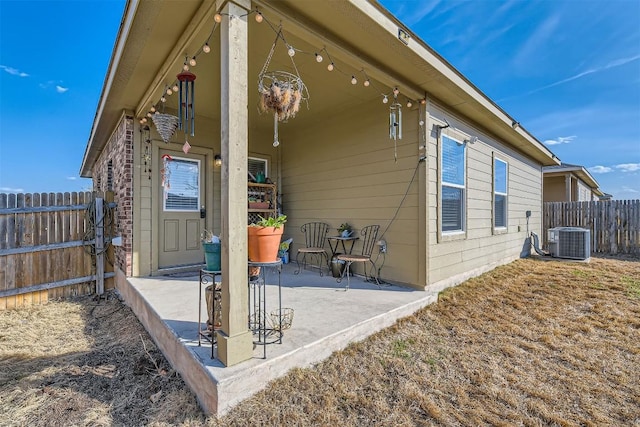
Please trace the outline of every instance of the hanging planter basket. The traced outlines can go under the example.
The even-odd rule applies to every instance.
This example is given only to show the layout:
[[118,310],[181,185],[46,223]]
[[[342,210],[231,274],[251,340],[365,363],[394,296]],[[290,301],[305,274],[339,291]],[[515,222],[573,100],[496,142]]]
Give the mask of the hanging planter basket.
[[168,143],[174,134],[178,126],[179,118],[175,116],[168,114],[156,112],[152,117],[155,126],[159,134],[165,143]]
[[267,71],[260,75],[260,79],[258,85],[258,90],[261,96],[260,101],[260,109],[264,112],[270,112],[276,115],[278,121],[283,121],[294,117],[299,110],[301,101],[308,98],[307,88],[299,76],[283,71]]

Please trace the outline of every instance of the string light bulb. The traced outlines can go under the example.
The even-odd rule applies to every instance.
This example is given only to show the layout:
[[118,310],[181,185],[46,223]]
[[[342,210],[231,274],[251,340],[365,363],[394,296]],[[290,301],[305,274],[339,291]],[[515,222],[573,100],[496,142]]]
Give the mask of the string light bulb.
[[315,54],[315,58],[318,63],[322,62],[323,61],[323,57],[320,54],[316,53]]
[[174,84],[172,88],[173,92],[178,92],[179,90],[179,88],[177,84]]
[[332,61],[329,65],[328,63],[327,70],[329,71],[333,71],[334,69],[334,64]]
[[355,76],[352,76],[351,83],[352,85],[356,85],[357,84],[357,80]]
[[296,53],[294,48],[291,46],[289,46],[288,51],[288,55],[291,57],[295,56]]
[[166,94],[170,96],[171,94],[172,96],[173,92],[171,88],[169,88],[166,90]]
[[398,88],[396,87],[394,87],[393,91],[393,95],[396,96],[398,96],[399,92]]
[[363,83],[363,84],[365,87],[369,87],[370,85],[370,79],[367,78]]
[[151,112],[149,112],[145,115],[150,118],[152,117],[152,116]]
[[156,109],[153,105],[150,109],[150,110],[152,113],[156,112]]
[[160,99],[161,102],[164,103],[166,102],[166,97],[162,96]]
[[261,13],[261,12],[258,11],[256,14],[255,19],[257,23],[262,23],[263,21],[263,17]]
[[411,108],[412,106],[412,102],[409,100],[408,99],[406,106],[408,107],[406,108]]
[[426,103],[426,99],[421,99],[420,102],[421,105],[425,105]]
[[197,65],[196,58],[194,57],[196,56],[192,57],[189,61],[190,66],[194,67],[195,66]]
[[214,20],[216,23],[220,23],[222,20],[222,15],[218,13],[217,12],[214,16]]
[[147,119],[148,118],[144,117],[141,119],[141,123],[147,123]]
[[202,49],[204,53],[210,53],[211,49],[211,48],[208,43],[209,42],[206,42]]
[[388,102],[388,98],[387,95],[384,95],[382,102],[385,104],[389,103]]
[[144,124],[144,123],[143,119],[140,119],[139,122],[140,124]]
[[185,71],[189,71],[189,65],[185,62],[183,65],[182,69]]

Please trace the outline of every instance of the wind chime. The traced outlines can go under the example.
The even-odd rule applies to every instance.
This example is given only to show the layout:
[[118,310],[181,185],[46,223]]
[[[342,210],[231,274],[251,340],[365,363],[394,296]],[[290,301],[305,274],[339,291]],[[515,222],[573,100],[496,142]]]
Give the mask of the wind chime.
[[176,76],[179,82],[179,117],[178,128],[184,131],[185,135],[185,142],[182,148],[185,155],[191,147],[188,141],[187,135],[195,136],[195,116],[194,103],[195,83],[196,75],[187,70],[184,70]]
[[392,103],[389,108],[389,138],[394,141],[394,161],[398,162],[397,161],[397,140],[402,140],[402,112],[401,105],[398,101],[397,96],[398,98],[399,90],[396,88],[394,88],[393,93],[394,99]]

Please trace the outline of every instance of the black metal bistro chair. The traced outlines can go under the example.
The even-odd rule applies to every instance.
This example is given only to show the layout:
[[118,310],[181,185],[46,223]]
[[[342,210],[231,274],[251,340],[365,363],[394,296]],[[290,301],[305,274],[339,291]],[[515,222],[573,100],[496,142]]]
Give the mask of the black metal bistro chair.
[[300,255],[302,254],[302,259],[303,269],[307,263],[307,255],[313,257],[317,257],[319,261],[318,266],[320,272],[320,276],[324,276],[322,271],[323,263],[328,266],[328,256],[324,247],[329,227],[328,223],[318,222],[310,222],[302,225],[301,230],[305,237],[305,246],[299,249],[298,249],[296,257],[297,269],[293,274],[299,274],[301,268],[299,260]]
[[363,228],[360,233],[362,237],[362,250],[360,254],[342,254],[338,255],[337,259],[346,263],[342,276],[337,279],[338,283],[340,283],[346,274],[347,280],[347,284],[345,288],[345,291],[349,289],[350,285],[350,270],[351,264],[355,262],[362,263],[366,280],[369,281],[369,277],[367,273],[368,266],[367,263],[371,264],[373,272],[372,277],[378,286],[380,285],[376,272],[375,264],[371,258],[372,252],[377,240],[379,229],[379,225],[370,225]]

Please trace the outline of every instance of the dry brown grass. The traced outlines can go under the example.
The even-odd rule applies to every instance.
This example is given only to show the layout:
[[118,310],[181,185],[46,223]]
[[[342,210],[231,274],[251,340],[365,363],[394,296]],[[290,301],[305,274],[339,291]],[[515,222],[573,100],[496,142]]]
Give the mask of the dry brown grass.
[[[364,341],[336,354],[311,369],[297,369],[219,419],[205,418],[199,410],[194,397],[171,370],[128,309],[115,299],[97,303],[89,299],[0,313],[0,425],[341,425],[427,425],[640,426],[640,262],[592,258],[590,263],[546,262],[529,259],[516,261],[441,294],[439,302]],[[141,336],[149,352],[144,352]]]

